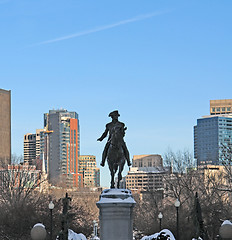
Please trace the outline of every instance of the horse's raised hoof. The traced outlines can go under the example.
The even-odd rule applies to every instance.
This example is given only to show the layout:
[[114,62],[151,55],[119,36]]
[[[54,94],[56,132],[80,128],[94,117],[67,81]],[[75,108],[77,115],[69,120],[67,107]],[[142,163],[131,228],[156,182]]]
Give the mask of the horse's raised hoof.
[[131,162],[128,162],[128,166],[131,166],[132,165]]
[[103,168],[105,164],[102,162],[100,164]]

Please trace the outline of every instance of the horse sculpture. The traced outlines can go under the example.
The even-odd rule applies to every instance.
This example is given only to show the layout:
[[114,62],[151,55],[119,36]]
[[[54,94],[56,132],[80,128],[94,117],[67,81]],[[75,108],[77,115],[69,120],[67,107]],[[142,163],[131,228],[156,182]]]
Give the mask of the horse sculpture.
[[116,127],[112,128],[111,133],[110,144],[107,153],[107,160],[111,176],[111,188],[115,188],[115,183],[114,178],[117,171],[118,171],[118,177],[117,188],[121,187],[120,186],[120,182],[122,179],[122,173],[125,163],[126,159],[125,154],[123,148],[123,142],[124,144],[123,136],[124,138],[126,128],[115,126]]

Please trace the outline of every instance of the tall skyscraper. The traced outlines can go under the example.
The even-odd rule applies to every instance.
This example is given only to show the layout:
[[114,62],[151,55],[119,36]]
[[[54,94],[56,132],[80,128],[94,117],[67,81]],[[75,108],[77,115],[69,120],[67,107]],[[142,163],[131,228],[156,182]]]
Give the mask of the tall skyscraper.
[[36,134],[29,133],[24,135],[24,163],[31,165],[32,165],[33,162],[36,158]]
[[5,166],[11,163],[11,91],[0,89],[0,167]]
[[43,148],[44,149],[43,158],[46,154],[45,164],[48,170],[48,177],[52,184],[59,184],[63,183],[68,187],[80,187],[82,184],[82,174],[78,174],[78,159],[80,151],[80,138],[79,123],[78,114],[75,112],[69,112],[66,110],[62,109],[60,110],[50,110],[49,113],[45,113],[44,116],[45,140]]
[[41,152],[41,137],[42,137],[45,130],[43,129],[36,129],[36,158],[40,158]]
[[224,99],[222,100],[210,100],[210,115],[226,114],[231,113],[232,113],[232,99]]
[[47,132],[43,129],[36,129],[36,133],[28,133],[24,135],[24,163],[26,163],[30,165],[36,164],[36,160],[41,160],[43,159],[43,155],[41,155],[41,147],[43,143],[43,139],[40,138],[44,138],[44,133]]
[[222,114],[220,115],[212,115],[203,117],[197,120],[197,124],[194,128],[194,158],[197,159],[197,165],[206,165],[210,164],[215,165],[220,165],[222,161],[223,156],[220,150],[223,145],[232,146],[232,114]]
[[86,187],[100,187],[100,170],[101,169],[97,168],[96,159],[96,157],[92,155],[81,155],[79,158],[79,174],[80,172],[83,176],[83,186]]

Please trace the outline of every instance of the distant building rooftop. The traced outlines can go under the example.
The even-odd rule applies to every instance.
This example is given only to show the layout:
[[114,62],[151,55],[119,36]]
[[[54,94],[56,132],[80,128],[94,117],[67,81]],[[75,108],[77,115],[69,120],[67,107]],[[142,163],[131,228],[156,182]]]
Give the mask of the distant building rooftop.
[[232,113],[227,113],[229,114],[223,114],[211,115],[207,115],[201,117],[203,118],[207,118],[220,117],[225,117],[232,118]]

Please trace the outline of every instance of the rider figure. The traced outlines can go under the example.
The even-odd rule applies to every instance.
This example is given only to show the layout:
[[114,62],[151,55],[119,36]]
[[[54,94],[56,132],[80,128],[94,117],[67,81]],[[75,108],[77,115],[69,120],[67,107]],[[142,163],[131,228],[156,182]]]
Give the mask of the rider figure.
[[[104,132],[101,137],[96,140],[98,141],[102,141],[107,135],[109,131],[109,135],[108,140],[105,146],[102,156],[102,160],[100,164],[102,167],[103,165],[104,167],[107,154],[108,149],[111,141],[111,138],[112,130],[116,128],[114,127],[118,127],[124,130],[126,130],[125,125],[124,123],[118,121],[118,117],[120,116],[118,112],[119,111],[114,111],[109,114],[109,117],[113,118],[112,119],[112,121],[110,123],[106,124],[106,128]],[[131,164],[128,150],[126,146],[126,144],[123,139],[122,145],[122,149],[123,147],[124,154],[126,158],[128,166],[132,165]]]

